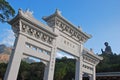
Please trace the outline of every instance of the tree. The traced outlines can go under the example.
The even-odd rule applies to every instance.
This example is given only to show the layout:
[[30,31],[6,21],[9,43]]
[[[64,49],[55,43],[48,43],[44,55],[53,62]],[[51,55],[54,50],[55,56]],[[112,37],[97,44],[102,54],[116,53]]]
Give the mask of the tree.
[[68,59],[67,57],[63,57],[60,59],[56,59],[55,71],[54,80],[70,80],[75,78],[75,59]]
[[5,0],[0,0],[0,22],[6,22],[11,18],[9,17],[13,17],[15,13],[15,11],[9,3]]
[[63,80],[64,76],[65,76],[67,71],[66,70],[67,65],[62,62],[58,62],[60,63],[56,63],[55,74],[55,78],[54,76],[55,80]]
[[0,63],[0,80],[2,79],[3,80],[4,76],[7,66],[7,64],[5,63]]
[[103,59],[97,66],[97,72],[119,72],[120,70],[120,55],[114,54],[101,54],[100,56],[104,57],[103,58]]
[[45,65],[41,62],[32,63],[28,63],[24,61],[22,61],[20,67],[17,80],[43,80],[44,73],[44,69]]
[[29,78],[29,76],[30,64],[24,61],[22,61],[20,67],[19,71],[18,78],[17,80],[25,80]]

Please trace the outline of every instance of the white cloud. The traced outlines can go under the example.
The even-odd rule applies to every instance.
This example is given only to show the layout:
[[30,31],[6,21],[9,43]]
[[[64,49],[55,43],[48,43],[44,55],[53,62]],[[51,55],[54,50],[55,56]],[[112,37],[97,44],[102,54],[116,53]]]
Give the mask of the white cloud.
[[56,56],[56,58],[60,58],[64,57],[64,55],[60,53],[57,53]]
[[0,44],[4,44],[8,46],[13,46],[15,38],[14,35],[13,31],[11,30],[6,29],[6,30],[3,31],[3,34],[0,34],[0,35],[2,39],[0,43]]
[[56,53],[56,58],[60,58],[65,57],[69,58],[73,58],[75,57],[68,54],[61,51],[60,51]]

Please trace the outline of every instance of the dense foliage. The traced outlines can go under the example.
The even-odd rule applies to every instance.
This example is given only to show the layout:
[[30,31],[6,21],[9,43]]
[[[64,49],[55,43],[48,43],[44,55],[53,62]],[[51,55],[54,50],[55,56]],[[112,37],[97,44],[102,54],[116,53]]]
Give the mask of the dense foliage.
[[15,12],[11,5],[5,0],[0,0],[0,22],[6,22],[10,19],[9,18],[14,16]]
[[7,67],[7,64],[5,63],[0,63],[0,80],[2,79],[3,80],[4,75]]
[[[32,64],[28,63],[27,63],[23,61],[22,60],[20,67],[19,73],[18,75],[18,79],[16,80],[43,80],[44,70],[45,66],[42,62],[30,63]],[[70,80],[75,77],[75,60],[73,59],[68,59],[65,57],[61,58],[63,59],[57,59],[56,62],[55,69],[55,73],[54,80]],[[6,70],[7,64],[5,63],[1,63],[0,66],[0,78],[2,78],[2,80],[3,80],[4,75]]]
[[[33,63],[30,64],[23,61],[22,60],[19,71],[18,78],[17,80],[43,80],[44,70],[45,65],[41,62]],[[1,63],[0,66],[0,80],[2,79],[3,80],[4,75],[7,67],[7,64],[5,63]]]
[[41,62],[33,63],[30,64],[23,61],[22,61],[19,72],[18,77],[18,79],[16,80],[43,80],[44,70],[45,65]]
[[70,80],[75,78],[75,59],[68,59],[65,57],[61,58],[63,59],[57,59],[56,61],[55,70],[55,74],[54,79],[57,80]]
[[[32,64],[28,63],[27,63],[23,61],[22,60],[20,67],[19,73],[18,75],[18,79],[16,80],[43,80],[44,70],[45,66],[42,62],[30,63]],[[55,71],[54,80],[70,80],[75,78],[75,59],[69,59],[65,57],[61,58],[63,59],[56,59]],[[97,66],[97,72],[116,72],[120,71],[120,55],[112,54],[104,54],[100,55],[103,56],[104,60],[100,62]],[[6,70],[7,64],[3,63],[1,63],[0,66],[0,78],[3,78],[4,75]]]
[[119,55],[115,54],[103,54],[99,55],[101,56],[105,59],[101,61],[97,66],[97,72],[120,72],[120,53]]

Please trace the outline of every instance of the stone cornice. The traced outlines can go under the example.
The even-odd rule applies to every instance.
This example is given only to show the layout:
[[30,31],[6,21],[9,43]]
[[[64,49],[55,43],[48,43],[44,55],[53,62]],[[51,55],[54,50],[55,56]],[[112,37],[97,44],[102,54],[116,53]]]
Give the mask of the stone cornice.
[[52,35],[57,36],[54,32],[53,34],[53,29],[46,25],[45,25],[39,21],[34,18],[33,16],[29,16],[29,15],[25,13],[27,12],[23,12],[20,8],[16,17],[9,21],[8,22],[9,24],[14,25],[13,23],[15,23],[15,21],[19,20],[17,19],[21,20],[19,19],[25,20],[25,21],[30,23],[40,29],[42,29],[42,30],[47,32]]
[[[52,25],[53,26],[57,26],[62,29],[62,31],[66,29],[67,29],[66,32],[71,33],[71,36],[75,36],[79,41],[86,42],[89,38],[93,37],[92,36],[86,33],[82,32],[83,31],[77,28],[77,27],[72,24],[70,23],[72,22],[70,22],[63,17],[60,13],[60,11],[59,13],[57,9],[56,12],[53,14],[47,17],[43,17],[43,18],[47,23],[51,25],[50,23],[50,20],[53,22],[52,20],[54,20],[54,23]],[[70,31],[68,29],[69,27]],[[73,35],[72,32],[71,31],[73,31]],[[68,30],[68,31],[67,32],[67,30]]]
[[91,57],[91,58],[96,60],[97,61],[103,60],[103,57],[96,55],[91,51],[87,50],[89,49],[84,48],[83,51],[83,55],[85,55]]
[[21,33],[28,35],[29,37],[33,37],[39,40],[44,42],[45,43],[51,44],[52,45],[53,44],[53,40],[56,39],[54,38],[58,36],[53,32],[53,29],[48,26],[45,25],[33,18],[33,16],[27,12],[24,12],[21,10],[20,9],[16,17],[14,18],[10,21],[9,20],[9,24],[13,25],[12,26],[12,28],[14,32],[16,37],[19,35],[17,34],[23,34]]
[[91,51],[88,50],[84,48],[83,51],[83,55],[82,53],[83,57],[83,61],[87,62],[85,63],[90,63],[91,65],[91,63],[95,65],[96,65],[101,61],[99,60],[103,60],[103,57],[96,55]]
[[87,33],[84,33],[79,29],[74,26],[72,26],[66,23],[62,20],[57,17],[56,18],[56,22],[55,23],[57,27],[58,25],[58,27],[62,32],[67,34],[71,37],[78,41],[79,43],[79,41],[86,42],[90,37],[91,39],[91,36],[86,34]]

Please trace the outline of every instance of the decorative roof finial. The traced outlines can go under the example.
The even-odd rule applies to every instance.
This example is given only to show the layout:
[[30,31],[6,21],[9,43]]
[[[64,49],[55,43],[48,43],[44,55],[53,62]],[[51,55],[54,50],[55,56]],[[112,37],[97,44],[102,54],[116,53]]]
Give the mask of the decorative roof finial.
[[28,9],[27,8],[25,12],[24,10],[24,14],[25,14],[30,17],[33,17],[33,11],[31,11]]
[[22,14],[22,9],[20,8],[19,7],[18,14]]
[[93,50],[94,49],[90,48],[90,51],[93,52]]
[[19,8],[19,12],[20,11],[23,9]]
[[81,26],[78,26],[78,29],[81,30],[82,30]]
[[61,11],[58,10],[60,9],[56,9],[55,14],[61,15]]

